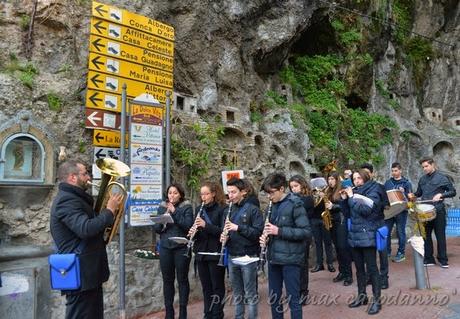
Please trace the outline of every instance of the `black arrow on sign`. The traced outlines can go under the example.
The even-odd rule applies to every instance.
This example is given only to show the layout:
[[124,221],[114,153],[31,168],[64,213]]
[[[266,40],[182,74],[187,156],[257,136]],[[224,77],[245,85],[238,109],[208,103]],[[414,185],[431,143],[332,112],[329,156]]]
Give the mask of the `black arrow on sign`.
[[96,74],[91,78],[91,82],[98,88],[99,88],[99,85],[96,83],[103,83],[103,81],[98,79],[98,78],[100,74]]
[[100,142],[100,140],[104,140],[104,137],[102,136],[100,136],[100,132],[98,132],[95,137],[96,140],[99,144]]
[[94,94],[88,99],[95,105],[93,106],[97,106],[99,105],[95,102],[100,101],[102,102],[102,99],[98,98],[97,97],[99,93],[100,92],[94,92]]
[[[102,158],[103,158],[107,157],[107,154],[103,153],[102,154],[103,149],[99,149],[96,153],[96,155],[95,153],[97,159]],[[99,132],[96,135],[96,140],[99,142],[98,138]]]
[[101,64],[99,65],[104,65],[104,63],[99,61],[100,56],[96,56],[96,57],[91,60],[91,61],[98,70],[100,70],[100,67],[97,65]]
[[98,15],[103,16],[103,13],[107,13],[108,11],[103,9],[104,5],[101,4],[97,6],[96,5],[95,10],[100,14]]
[[108,29],[100,24],[104,23],[102,21],[98,21],[98,22],[94,24],[94,28],[98,31],[98,33],[102,34],[104,33],[100,30],[104,30]]
[[101,52],[102,51],[98,48],[100,47],[104,48],[105,46],[104,44],[98,43],[102,40],[99,38],[98,38],[92,42],[93,46],[97,49],[96,50]]

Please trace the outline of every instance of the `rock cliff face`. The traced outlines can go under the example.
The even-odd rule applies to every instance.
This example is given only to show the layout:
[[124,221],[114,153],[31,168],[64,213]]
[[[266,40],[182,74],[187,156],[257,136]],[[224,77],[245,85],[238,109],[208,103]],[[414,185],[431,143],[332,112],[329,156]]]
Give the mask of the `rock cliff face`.
[[[417,160],[428,154],[434,157],[441,170],[453,179],[456,187],[460,191],[460,4],[454,0],[429,1],[411,0],[327,1],[323,0],[189,1],[132,1],[118,0],[107,3],[172,25],[175,29],[174,92],[194,102],[193,110],[174,109],[175,125],[197,120],[204,115],[220,115],[225,128],[221,146],[228,152],[221,157],[236,156],[236,162],[257,187],[265,175],[276,169],[284,171],[289,175],[296,173],[307,175],[318,170],[318,155],[312,156],[313,145],[308,134],[309,124],[298,123],[292,113],[282,108],[264,109],[258,121],[253,119],[254,105],[265,105],[267,91],[274,91],[290,103],[298,102],[298,97],[289,85],[282,82],[279,73],[295,56],[310,56],[338,52],[341,45],[337,26],[332,23],[337,18],[348,21],[362,20],[355,31],[360,34],[359,51],[368,53],[373,61],[363,66],[354,62],[345,63],[335,70],[346,82],[346,101],[351,106],[387,115],[398,124],[399,130],[393,132],[393,142],[382,149],[384,160],[377,166],[379,179],[386,179],[392,161],[400,161],[408,177],[415,183],[422,173]],[[53,154],[46,154],[54,159],[51,171],[57,166],[59,146],[64,146],[68,155],[92,161],[91,131],[84,128],[84,100],[86,83],[91,3],[85,0],[9,0],[0,3],[0,116],[0,143],[9,137],[4,134],[17,122],[25,121],[47,136]],[[17,244],[50,244],[48,218],[50,203],[56,192],[56,188],[43,192],[39,202],[23,201],[19,204],[8,195],[0,197],[0,239]],[[150,229],[128,229],[127,234],[127,305],[129,317],[158,310],[162,305],[161,278],[157,262],[145,263],[132,256],[131,249],[148,246],[151,242]],[[106,317],[113,317],[117,310],[117,273],[118,247],[113,243],[109,248],[113,274],[106,288]],[[55,295],[51,313],[54,318],[62,317],[63,306],[59,296]],[[216,165],[208,175],[217,177],[223,166]],[[194,279],[194,296],[200,296],[199,286]],[[22,111],[28,112],[26,121],[17,114]],[[447,204],[460,206],[457,199]],[[14,186],[4,184],[3,189]]]

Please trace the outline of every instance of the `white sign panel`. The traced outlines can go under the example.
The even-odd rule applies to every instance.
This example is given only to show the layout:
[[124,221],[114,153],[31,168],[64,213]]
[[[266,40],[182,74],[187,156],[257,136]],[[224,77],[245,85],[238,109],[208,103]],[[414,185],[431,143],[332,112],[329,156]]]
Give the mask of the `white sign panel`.
[[131,188],[131,197],[133,201],[138,200],[161,200],[162,198],[162,185],[154,185],[150,184],[144,185],[136,184],[138,185],[132,185]]
[[146,144],[151,144],[162,145],[162,126],[151,125],[145,124],[131,123],[131,143]]
[[134,206],[130,206],[130,225],[133,226],[147,226],[155,224],[150,220],[150,215],[157,215],[159,205],[136,205]]
[[[118,160],[120,160],[121,153],[119,148],[103,147],[94,146],[94,161],[95,161],[100,158],[110,158]],[[125,156],[127,157],[128,153],[127,149],[125,152]]]
[[162,165],[153,165],[131,164],[131,184],[162,184]]
[[131,163],[148,164],[157,164],[162,165],[162,146],[158,145],[133,144],[132,144],[131,145]]

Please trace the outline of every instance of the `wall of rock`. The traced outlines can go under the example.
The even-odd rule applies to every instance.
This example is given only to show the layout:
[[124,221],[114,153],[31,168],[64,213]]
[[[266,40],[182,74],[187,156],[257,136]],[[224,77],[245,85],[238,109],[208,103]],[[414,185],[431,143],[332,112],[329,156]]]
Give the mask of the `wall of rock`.
[[[239,166],[258,188],[264,176],[275,170],[306,175],[318,171],[312,154],[307,125],[294,125],[290,113],[282,109],[269,109],[260,122],[251,122],[251,105],[263,101],[268,90],[277,91],[291,99],[289,87],[283,87],[277,74],[292,55],[330,50],[314,36],[320,28],[327,28],[327,24],[317,23],[341,11],[328,1],[318,0],[197,1],[159,0],[154,2],[143,0],[136,1],[116,0],[109,4],[153,18],[174,26],[176,31],[174,78],[174,91],[193,99],[197,105],[194,111],[174,110],[174,116],[180,120],[177,124],[199,120],[202,114],[222,114],[226,133],[221,142],[230,155],[237,154]],[[41,132],[52,148],[52,175],[58,163],[59,146],[64,146],[69,157],[78,157],[89,162],[92,158],[92,132],[84,128],[84,100],[86,84],[90,9],[92,4],[86,0],[9,0],[0,2],[0,129],[5,132],[17,121],[24,121]],[[369,39],[375,57],[373,66],[351,80],[356,93],[365,102],[367,110],[388,115],[398,123],[399,131],[392,144],[383,149],[385,161],[378,169],[378,179],[386,179],[392,161],[401,161],[406,174],[414,183],[423,174],[417,162],[424,155],[433,155],[441,171],[449,175],[460,191],[460,48],[460,5],[454,0],[430,1],[414,0],[410,30],[427,36],[436,52],[430,59],[419,83],[414,78],[412,70],[400,62],[398,55],[402,48],[390,39]],[[19,202],[11,192],[16,186],[0,184],[0,242],[9,245],[52,245],[49,230],[49,208],[56,191],[55,185],[38,193],[38,200],[29,200],[27,195],[38,190],[28,190]],[[157,261],[144,261],[132,255],[135,248],[148,248],[152,243],[151,231],[145,228],[127,229],[127,252],[126,271],[128,316],[132,317],[158,310],[162,307],[161,278]],[[104,289],[107,317],[114,317],[117,311],[118,277],[118,246],[116,242],[108,246],[112,275]],[[390,15],[386,1],[361,1],[355,6],[354,1],[336,1],[339,5],[370,14],[382,8]],[[399,108],[392,108],[376,86],[376,80],[388,80],[391,76],[391,99],[398,101]],[[61,318],[65,307],[62,299],[56,292],[50,306],[52,318]],[[193,279],[191,270],[193,298],[198,298],[201,293],[198,281]],[[208,175],[218,179],[221,166],[215,168]],[[27,112],[27,121],[17,115],[21,112]],[[458,198],[447,204],[460,206]]]

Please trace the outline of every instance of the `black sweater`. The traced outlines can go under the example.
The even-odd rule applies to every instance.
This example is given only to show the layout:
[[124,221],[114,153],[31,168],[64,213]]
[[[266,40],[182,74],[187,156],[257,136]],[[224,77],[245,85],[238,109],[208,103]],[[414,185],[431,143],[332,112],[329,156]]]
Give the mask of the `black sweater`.
[[[220,237],[222,230],[223,226],[222,221],[223,223],[224,206],[221,206],[216,203],[212,203],[204,206],[203,209],[201,218],[205,220],[206,224],[204,228],[199,228],[195,236],[194,250],[195,254],[195,258],[197,261],[218,260],[220,256],[212,256],[196,254],[199,252],[220,252],[221,248]],[[204,216],[205,212],[211,223],[208,222]],[[198,213],[201,207],[199,205],[196,210]]]

